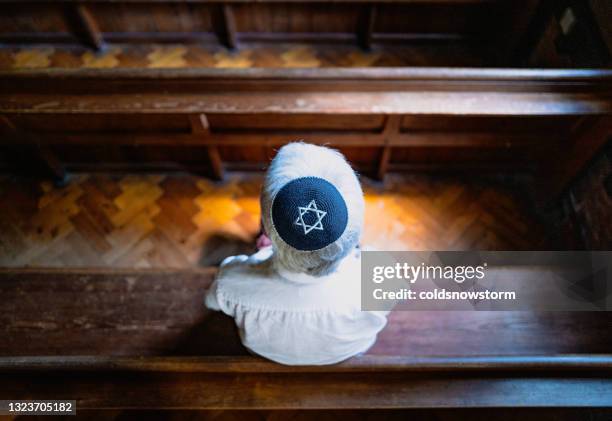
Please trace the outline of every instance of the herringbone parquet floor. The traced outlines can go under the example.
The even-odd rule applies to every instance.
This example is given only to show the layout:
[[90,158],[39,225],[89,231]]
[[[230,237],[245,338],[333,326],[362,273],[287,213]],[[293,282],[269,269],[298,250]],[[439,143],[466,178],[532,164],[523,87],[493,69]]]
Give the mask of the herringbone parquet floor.
[[219,46],[172,44],[153,44],[149,45],[127,44],[114,44],[99,52],[94,52],[87,48],[78,46],[52,47],[47,45],[19,46],[11,47],[5,46],[0,48],[0,68],[15,68],[28,69],[56,67],[61,68],[182,68],[187,67],[230,68],[269,67],[281,68],[358,67],[395,66],[444,66],[450,63],[456,66],[480,66],[491,65],[491,61],[483,60],[483,51],[455,45],[424,48],[417,46],[396,46],[390,50],[380,46],[367,53],[355,46],[332,45],[280,44],[276,45],[264,44],[241,45],[239,51],[231,51]]
[[[233,173],[223,183],[189,175],[74,175],[65,187],[54,187],[50,182],[0,176],[0,266],[186,267],[215,264],[227,255],[251,251],[259,228],[259,206],[258,197],[263,175]],[[468,183],[455,180],[422,176],[390,175],[383,185],[363,179],[367,208],[363,244],[386,250],[536,249],[547,247],[543,227],[530,212],[526,200],[517,191],[485,183]]]

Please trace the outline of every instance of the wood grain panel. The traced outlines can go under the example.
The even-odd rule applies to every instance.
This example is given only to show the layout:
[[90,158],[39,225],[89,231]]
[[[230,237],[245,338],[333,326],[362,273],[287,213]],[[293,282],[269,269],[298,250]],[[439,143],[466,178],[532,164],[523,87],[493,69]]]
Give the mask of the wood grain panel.
[[355,33],[357,25],[357,9],[351,5],[338,3],[325,4],[321,3],[294,3],[288,2],[281,4],[259,3],[240,3],[231,5],[235,15],[237,31],[249,33],[261,32],[302,33]]
[[[261,69],[226,70],[183,69],[163,71],[31,71],[5,72],[0,87],[6,94],[0,101],[0,111],[21,121],[20,128],[66,129],[39,136],[38,142],[63,148],[59,156],[73,168],[89,168],[93,162],[127,165],[130,161],[146,163],[146,157],[155,158],[153,167],[165,169],[198,166],[197,155],[190,155],[187,146],[221,147],[217,161],[224,160],[239,169],[262,169],[279,146],[293,140],[302,140],[341,148],[362,172],[376,169],[380,178],[388,170],[451,169],[480,171],[484,167],[497,172],[528,171],[541,164],[547,149],[565,146],[576,120],[586,115],[608,115],[612,109],[609,91],[611,72],[604,70],[423,69],[306,69],[281,70]],[[206,114],[211,131],[194,133],[186,132],[186,116]],[[383,133],[381,125],[387,118],[403,116],[403,128]],[[83,145],[102,145],[106,147],[100,159]],[[87,137],[78,132],[89,129]]]
[[18,34],[37,33],[53,33],[66,35],[70,32],[65,20],[63,5],[57,3],[35,4],[26,4],[19,2],[1,4],[2,12],[0,15],[0,34],[7,34],[14,33]]
[[[245,354],[230,318],[205,310],[201,299],[215,272],[212,268],[188,271],[156,270],[26,270],[0,269],[0,290],[8,305],[0,315],[2,335],[5,339],[0,346],[0,355],[228,355]],[[590,354],[604,353],[612,350],[612,339],[604,333],[612,326],[612,317],[605,312],[589,313],[477,312],[422,312],[398,311],[391,314],[388,326],[380,334],[376,344],[369,353],[375,355],[433,355],[440,356]]]
[[308,131],[319,130],[348,130],[352,131],[363,130],[374,130],[382,128],[383,120],[383,116],[377,115],[343,115],[331,116],[323,114],[304,114],[290,115],[285,118],[280,119],[278,115],[272,114],[217,114],[213,113],[208,116],[212,131],[240,131],[257,129],[278,130],[304,130]]
[[145,133],[150,132],[178,132],[189,133],[190,128],[187,116],[181,114],[157,116],[114,114],[86,114],[77,116],[69,114],[59,114],[55,115],[17,115],[12,117],[12,121],[19,128],[34,131],[57,133],[66,132],[125,132],[136,131]]
[[408,132],[421,131],[429,131],[440,132],[447,131],[452,133],[463,132],[488,132],[509,133],[526,132],[546,134],[550,136],[564,134],[576,123],[577,118],[569,116],[558,116],[518,117],[514,116],[496,117],[481,117],[477,116],[453,117],[427,116],[420,115],[418,116],[404,116],[402,119],[401,129]]
[[191,4],[187,2],[175,3],[155,3],[151,4],[141,3],[93,3],[90,7],[103,33],[120,33],[133,32],[150,33],[195,32],[213,32],[213,27],[210,7],[204,4]]
[[393,3],[382,3],[377,6],[377,14],[373,31],[379,33],[421,33],[434,35],[475,36],[491,32],[492,14],[497,16],[495,2],[480,4],[473,3],[460,5],[452,4],[438,4],[419,2],[408,5]]
[[527,149],[523,147],[516,150],[508,148],[500,148],[490,149],[482,147],[476,149],[456,148],[449,147],[445,148],[419,147],[413,148],[405,148],[400,147],[395,148],[391,160],[392,163],[403,162],[409,163],[428,162],[464,162],[468,161],[475,162],[513,162],[522,161],[529,158],[525,153]]
[[[612,320],[604,313],[456,312],[394,312],[371,352],[330,367],[290,367],[271,363],[247,354],[229,317],[205,311],[201,298],[215,273],[212,268],[186,271],[152,270],[4,270],[0,270],[0,291],[10,307],[0,314],[1,330],[4,340],[0,345],[0,390],[16,399],[76,399],[78,408],[201,409],[210,408],[289,409],[436,407],[490,407],[610,406],[612,387],[608,374],[612,367],[612,355],[595,353],[612,349],[607,334]],[[580,355],[562,355],[567,349]]]

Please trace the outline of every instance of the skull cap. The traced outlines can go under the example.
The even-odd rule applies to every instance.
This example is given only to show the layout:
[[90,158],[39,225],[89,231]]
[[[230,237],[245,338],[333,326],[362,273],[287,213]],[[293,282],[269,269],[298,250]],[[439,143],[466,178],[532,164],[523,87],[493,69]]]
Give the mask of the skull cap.
[[327,180],[317,177],[302,177],[293,180],[284,185],[278,192],[274,198],[271,210],[271,216],[272,222],[281,239],[290,246],[300,251],[312,251],[322,249],[340,238],[346,229],[348,222],[348,210],[344,199],[336,187]]

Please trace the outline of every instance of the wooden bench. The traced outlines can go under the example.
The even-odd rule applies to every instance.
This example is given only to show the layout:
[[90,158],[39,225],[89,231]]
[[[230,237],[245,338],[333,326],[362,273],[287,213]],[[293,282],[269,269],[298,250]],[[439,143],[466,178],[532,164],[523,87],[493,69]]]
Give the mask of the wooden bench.
[[380,1],[342,0],[329,5],[319,0],[257,1],[232,0],[216,1],[188,0],[156,0],[150,4],[145,4],[140,0],[64,0],[59,2],[32,0],[2,0],[4,13],[0,17],[0,42],[9,43],[83,44],[95,49],[103,49],[106,43],[179,42],[218,44],[237,49],[242,42],[286,43],[290,42],[313,43],[358,44],[367,50],[374,44],[422,43],[449,45],[496,60],[507,60],[527,53],[536,40],[530,32],[544,30],[544,25],[555,9],[555,3],[547,0],[520,5],[501,1],[481,0],[454,0],[446,2],[426,0],[384,0]]
[[203,293],[214,277],[215,269],[183,270],[1,269],[0,274],[0,295],[4,298],[0,321],[0,393],[13,399],[77,399],[77,409],[144,408],[182,409],[225,408],[273,409],[356,408],[562,406],[612,406],[611,313],[453,312],[394,312],[374,347],[365,355],[328,367],[286,367],[249,355],[241,345],[231,318],[204,310]]
[[[138,164],[157,170],[205,168],[216,178],[222,178],[224,169],[261,169],[270,159],[276,147],[291,140],[303,139],[340,148],[358,169],[382,178],[387,171],[406,170],[528,172],[537,175],[547,196],[555,198],[606,141],[612,126],[612,70],[548,70],[431,68],[363,69],[151,69],[0,71],[0,126],[5,126],[4,147],[32,145],[42,151],[56,173],[64,174],[63,166],[70,170],[139,169]],[[153,162],[160,157],[179,164],[174,167]],[[20,162],[8,150],[5,165]]]

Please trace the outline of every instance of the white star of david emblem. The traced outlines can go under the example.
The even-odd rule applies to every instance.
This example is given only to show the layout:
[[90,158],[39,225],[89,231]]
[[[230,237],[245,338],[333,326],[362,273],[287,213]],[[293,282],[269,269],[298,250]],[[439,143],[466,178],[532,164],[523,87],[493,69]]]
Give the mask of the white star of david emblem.
[[[324,230],[322,223],[322,218],[328,213],[318,209],[314,198],[308,205],[307,207],[298,207],[299,215],[295,222],[296,225],[303,227],[305,235],[309,233],[313,230]],[[310,225],[304,222],[303,216],[310,212],[315,212],[317,220],[314,224]]]

